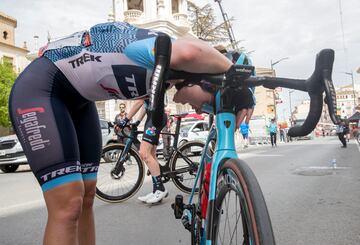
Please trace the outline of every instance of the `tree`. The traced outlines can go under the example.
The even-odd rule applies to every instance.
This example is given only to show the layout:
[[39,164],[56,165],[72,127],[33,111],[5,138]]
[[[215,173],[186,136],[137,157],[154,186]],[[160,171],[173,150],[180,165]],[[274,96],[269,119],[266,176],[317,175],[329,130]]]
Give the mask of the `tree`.
[[[222,22],[218,24],[216,21],[216,16],[214,15],[214,11],[210,4],[206,4],[205,6],[201,7],[198,6],[189,0],[188,2],[189,21],[191,24],[193,33],[200,39],[210,43],[214,45],[221,43],[226,45],[227,47],[231,47],[229,40],[228,29],[227,31],[228,26],[226,22]],[[230,24],[235,20],[232,16],[229,20]],[[241,49],[237,51],[242,51]]]
[[0,64],[0,126],[7,127],[11,126],[8,111],[8,102],[11,89],[17,76],[13,69],[12,65],[7,63],[3,63],[5,64]]

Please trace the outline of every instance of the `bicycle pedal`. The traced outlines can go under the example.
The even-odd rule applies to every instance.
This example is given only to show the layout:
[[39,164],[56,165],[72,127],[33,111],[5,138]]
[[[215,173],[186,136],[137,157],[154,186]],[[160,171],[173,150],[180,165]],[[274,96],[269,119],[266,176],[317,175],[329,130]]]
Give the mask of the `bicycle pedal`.
[[184,208],[183,197],[182,195],[177,195],[175,198],[175,204],[174,202],[172,206],[174,210],[174,215],[176,219],[180,219],[182,217]]

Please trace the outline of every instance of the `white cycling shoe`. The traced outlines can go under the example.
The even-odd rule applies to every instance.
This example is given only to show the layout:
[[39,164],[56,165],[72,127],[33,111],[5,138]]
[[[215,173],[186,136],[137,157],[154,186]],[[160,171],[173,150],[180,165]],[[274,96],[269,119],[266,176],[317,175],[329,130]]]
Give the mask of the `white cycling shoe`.
[[154,193],[152,192],[148,194],[143,196],[140,196],[139,195],[138,200],[145,203],[149,198],[153,196]]
[[158,203],[162,201],[162,199],[166,198],[168,195],[168,191],[166,190],[162,191],[158,190],[154,193],[150,193],[152,194],[145,202],[148,204],[154,204]]

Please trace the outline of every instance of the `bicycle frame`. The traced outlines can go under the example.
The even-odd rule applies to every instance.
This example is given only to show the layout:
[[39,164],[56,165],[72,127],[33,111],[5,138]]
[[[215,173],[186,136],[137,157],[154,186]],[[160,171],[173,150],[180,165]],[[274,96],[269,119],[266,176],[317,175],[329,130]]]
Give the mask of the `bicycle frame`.
[[[179,151],[177,145],[178,147],[178,142],[180,130],[181,121],[181,116],[174,115],[177,119],[175,133],[159,133],[165,135],[171,135],[174,139],[173,143],[170,148],[170,157],[166,161],[164,165],[159,164],[160,170],[160,174],[163,179],[164,183],[168,182],[172,178],[176,178],[177,175],[188,171],[188,167],[181,170],[170,171],[170,163],[173,156],[177,153],[181,155],[186,162],[187,158],[182,155]],[[138,131],[136,125],[132,125],[130,135],[123,133],[127,139],[124,145],[125,145],[124,150],[122,151],[113,171],[114,174],[119,175],[124,169],[122,164],[126,161],[126,157],[132,145],[136,142],[138,142],[137,136],[144,131]],[[189,164],[191,163],[188,160],[187,162]],[[189,169],[190,168],[193,167],[189,165]]]
[[[236,122],[235,119],[235,114],[231,112],[225,112],[221,111],[221,102],[220,93],[217,93],[216,100],[216,118],[215,123],[216,127],[212,126],[207,139],[204,150],[203,150],[199,166],[194,185],[189,200],[189,206],[193,204],[193,199],[198,183],[200,177],[203,173],[205,164],[206,163],[211,161],[211,170],[208,201],[207,212],[213,212],[214,206],[214,202],[216,198],[216,192],[217,174],[219,166],[224,160],[232,158],[238,158],[236,151],[234,135]],[[212,224],[214,220],[206,220],[204,232],[200,242],[201,245],[212,245],[212,241],[214,233],[213,227],[207,225],[208,223]],[[217,142],[214,154],[211,159],[207,154],[210,142],[216,140]],[[201,206],[201,199],[198,204]]]

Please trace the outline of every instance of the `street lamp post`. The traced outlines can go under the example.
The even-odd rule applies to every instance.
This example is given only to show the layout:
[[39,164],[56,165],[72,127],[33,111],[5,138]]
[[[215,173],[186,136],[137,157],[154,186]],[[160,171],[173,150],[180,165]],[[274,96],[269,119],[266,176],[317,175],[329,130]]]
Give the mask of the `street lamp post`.
[[[289,57],[285,57],[283,58],[282,58],[274,62],[272,60],[270,61],[271,65],[272,75],[275,76],[276,76],[274,69],[273,69],[275,65],[284,60],[289,59]],[[276,96],[275,89],[273,91],[274,105],[274,109],[275,121],[277,117],[276,99]]]
[[351,76],[352,82],[353,91],[354,101],[354,109],[355,111],[356,103],[356,98],[355,87],[354,83],[353,72],[343,72],[343,73]]
[[291,95],[292,93],[296,91],[294,90],[290,90],[288,91],[289,93],[289,97],[290,111],[290,125],[292,125],[292,110]]

